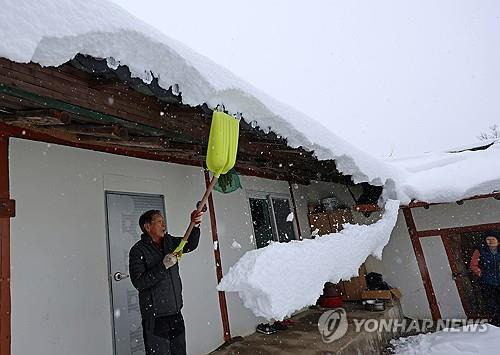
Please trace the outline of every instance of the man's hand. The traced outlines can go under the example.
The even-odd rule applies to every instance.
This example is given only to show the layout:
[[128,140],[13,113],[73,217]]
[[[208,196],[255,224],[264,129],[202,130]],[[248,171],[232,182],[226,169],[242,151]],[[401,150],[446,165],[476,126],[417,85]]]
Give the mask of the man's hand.
[[203,211],[197,212],[195,209],[191,214],[191,222],[193,222],[197,227],[202,221],[202,220],[204,212]]
[[178,259],[178,258],[177,254],[173,253],[165,255],[165,256],[163,260],[163,263],[166,269],[167,269],[173,266],[177,263]]

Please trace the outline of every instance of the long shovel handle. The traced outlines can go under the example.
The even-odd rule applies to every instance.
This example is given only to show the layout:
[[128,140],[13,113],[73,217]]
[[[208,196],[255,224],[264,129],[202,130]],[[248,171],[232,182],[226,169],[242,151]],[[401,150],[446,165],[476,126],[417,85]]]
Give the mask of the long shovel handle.
[[[205,192],[203,197],[199,204],[198,209],[197,207],[197,212],[200,212],[206,204],[207,201],[218,179],[215,175],[213,177]],[[187,241],[194,227],[195,223],[191,222],[183,237],[183,241]]]
[[[195,224],[194,222],[190,222],[190,223],[181,241],[173,253],[177,255],[177,256],[179,260],[182,256],[183,252],[182,252],[193,229]],[[210,183],[207,188],[203,197],[198,206],[196,211],[199,212],[202,210],[206,203],[218,179],[218,177],[214,176],[213,177]]]

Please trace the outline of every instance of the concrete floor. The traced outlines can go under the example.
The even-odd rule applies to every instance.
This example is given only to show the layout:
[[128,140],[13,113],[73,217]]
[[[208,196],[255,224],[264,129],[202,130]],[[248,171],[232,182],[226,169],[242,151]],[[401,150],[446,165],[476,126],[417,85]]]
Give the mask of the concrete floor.
[[218,355],[232,355],[239,354],[244,355],[299,354],[346,354],[381,354],[387,343],[396,334],[364,333],[356,333],[353,319],[360,319],[401,318],[401,313],[399,307],[393,307],[383,312],[370,312],[363,310],[361,305],[349,304],[345,306],[349,325],[347,333],[340,339],[328,344],[323,342],[317,326],[318,319],[325,310],[311,309],[297,315],[292,318],[296,323],[292,325],[287,329],[271,335],[266,335],[255,333],[214,352],[211,354]]

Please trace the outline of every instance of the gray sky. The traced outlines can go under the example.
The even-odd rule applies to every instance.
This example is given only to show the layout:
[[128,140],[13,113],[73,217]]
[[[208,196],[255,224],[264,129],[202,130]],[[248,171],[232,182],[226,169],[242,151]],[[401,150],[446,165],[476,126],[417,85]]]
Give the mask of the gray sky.
[[477,136],[495,122],[500,124],[500,1],[464,0],[385,1],[255,0],[170,1],[166,0],[113,0],[136,16],[229,69],[239,76],[276,98],[293,106],[328,125],[335,133],[363,149],[381,157],[414,154],[453,147],[477,141]]

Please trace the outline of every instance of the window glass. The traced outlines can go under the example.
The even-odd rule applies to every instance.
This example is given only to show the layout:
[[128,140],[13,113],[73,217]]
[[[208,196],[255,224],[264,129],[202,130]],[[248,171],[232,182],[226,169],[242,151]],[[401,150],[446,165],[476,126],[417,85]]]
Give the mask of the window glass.
[[274,216],[276,224],[278,239],[281,242],[287,242],[296,239],[294,231],[292,210],[290,206],[289,200],[284,198],[275,198],[271,198],[273,206]]
[[268,245],[271,240],[273,240],[273,234],[271,222],[269,205],[267,199],[250,198],[249,200],[253,225],[257,247],[258,248],[264,247]]

